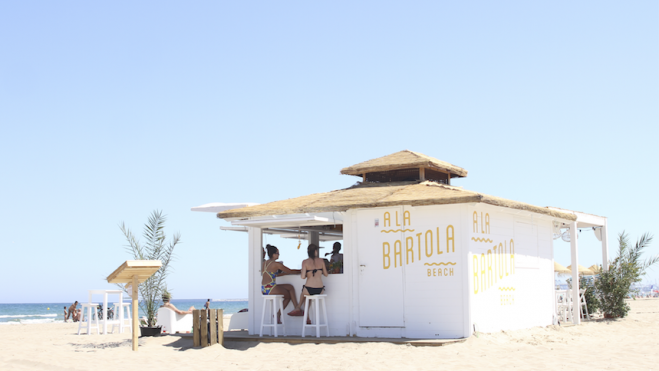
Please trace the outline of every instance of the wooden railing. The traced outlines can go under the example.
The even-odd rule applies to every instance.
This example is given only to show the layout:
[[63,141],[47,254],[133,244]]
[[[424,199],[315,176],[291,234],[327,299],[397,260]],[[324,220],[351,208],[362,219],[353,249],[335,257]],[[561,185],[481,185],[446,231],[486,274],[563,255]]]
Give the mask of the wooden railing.
[[203,309],[193,310],[193,347],[205,347],[217,344],[223,345],[223,309],[211,309],[207,310]]

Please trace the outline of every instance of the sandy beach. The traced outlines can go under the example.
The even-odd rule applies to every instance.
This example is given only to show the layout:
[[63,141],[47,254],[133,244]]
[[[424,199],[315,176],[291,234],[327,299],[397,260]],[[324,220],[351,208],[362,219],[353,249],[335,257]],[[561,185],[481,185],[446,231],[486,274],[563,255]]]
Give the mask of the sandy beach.
[[433,370],[456,369],[475,370],[494,369],[553,370],[569,367],[578,367],[582,370],[624,369],[647,370],[659,369],[659,299],[640,299],[631,302],[630,316],[621,320],[596,320],[576,326],[538,328],[473,336],[463,343],[439,347],[419,347],[383,343],[347,344],[311,344],[293,345],[274,343],[226,342],[225,347],[217,346],[200,349],[192,348],[192,339],[188,337],[168,336],[141,339],[139,352],[130,351],[129,334],[78,336],[76,323],[61,323],[0,326],[0,370],[129,370],[141,367],[154,367],[166,369],[277,370],[282,369],[305,370],[377,370],[392,369]]

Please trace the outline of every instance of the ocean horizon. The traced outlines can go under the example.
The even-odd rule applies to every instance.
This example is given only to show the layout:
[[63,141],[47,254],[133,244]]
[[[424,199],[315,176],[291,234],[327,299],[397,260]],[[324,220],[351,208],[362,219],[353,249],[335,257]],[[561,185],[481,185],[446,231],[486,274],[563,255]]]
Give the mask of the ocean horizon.
[[[74,303],[0,303],[0,325],[25,324],[50,323],[64,322],[64,307],[68,308]],[[223,309],[225,315],[233,314],[249,306],[247,299],[211,299],[210,309]],[[181,310],[186,310],[191,306],[198,308],[203,308],[208,298],[204,299],[172,299],[171,303]],[[141,317],[145,315],[140,307],[139,316]]]

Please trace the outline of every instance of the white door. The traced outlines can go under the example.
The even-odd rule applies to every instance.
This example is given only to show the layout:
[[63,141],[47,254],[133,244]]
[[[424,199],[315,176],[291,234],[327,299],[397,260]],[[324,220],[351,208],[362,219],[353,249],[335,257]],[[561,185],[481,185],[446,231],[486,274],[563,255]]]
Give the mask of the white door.
[[361,210],[356,212],[356,220],[357,244],[359,268],[359,299],[360,327],[404,327],[404,305],[403,284],[404,266],[396,260],[395,251],[398,247],[396,241],[403,241],[402,227],[396,225],[402,223],[403,207],[391,207],[393,208]]

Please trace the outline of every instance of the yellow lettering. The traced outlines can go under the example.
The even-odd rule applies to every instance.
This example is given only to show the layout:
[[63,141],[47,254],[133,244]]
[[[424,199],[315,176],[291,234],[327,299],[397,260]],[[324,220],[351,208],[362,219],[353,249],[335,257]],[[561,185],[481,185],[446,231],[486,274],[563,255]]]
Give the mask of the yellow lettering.
[[486,234],[490,234],[490,220],[489,215],[487,212],[485,215],[485,228]]
[[453,273],[453,268],[449,268],[449,275],[452,276],[453,276],[454,272]]
[[487,290],[486,281],[486,277],[485,260],[485,256],[482,252],[481,257],[481,263],[480,261],[481,269],[481,285],[482,291],[483,291]]
[[508,259],[506,259],[506,255],[508,252],[508,241],[503,241],[503,248],[506,250],[503,250],[507,253],[503,255],[503,258],[506,263],[506,278],[508,275]]
[[512,238],[510,241],[510,258],[511,274],[514,274],[515,272],[515,263],[514,258],[515,260],[514,246],[514,242]]
[[387,242],[383,242],[383,269],[389,269],[390,267],[390,244]]
[[412,257],[411,261],[412,263],[414,262],[413,245],[413,238],[411,237],[407,237],[406,240],[406,264],[410,264],[410,260],[409,256],[411,252]]
[[402,266],[402,244],[400,240],[396,240],[394,243],[394,266],[397,267],[397,263],[400,262],[400,266]]
[[403,226],[407,225],[411,225],[410,216],[410,212],[408,211],[404,211],[404,218],[403,216],[404,222]]
[[427,269],[428,276],[430,277],[432,274],[432,270],[431,269]]
[[502,279],[504,275],[504,262],[502,258],[503,258],[503,245],[500,243],[498,247],[499,247],[498,252],[498,263],[499,263],[498,267],[499,275],[499,279]]
[[400,226],[398,216],[398,211],[396,211],[396,226]]
[[493,275],[492,268],[492,250],[488,249],[487,253],[488,273],[488,287],[491,287],[493,283],[492,280],[492,273]]
[[433,268],[433,276],[437,276],[436,268]]
[[484,233],[484,231],[483,226],[484,228],[483,221],[483,214],[481,211],[481,233],[485,234]]
[[440,276],[441,278],[442,274],[442,270],[443,269],[439,268],[437,270],[437,276]]
[[449,248],[452,247],[452,252],[455,252],[454,230],[454,228],[452,225],[449,225],[448,227],[447,225],[447,245],[446,250],[447,248],[447,253],[449,252]]
[[493,252],[494,268],[494,278],[495,284],[497,281],[497,255],[498,257],[497,250],[497,245],[493,246],[494,254]]
[[448,269],[446,268],[444,268],[444,276],[448,276]]
[[439,228],[438,226],[436,230],[437,234],[437,249],[438,255],[444,254],[442,253],[444,252],[440,250],[440,239]]
[[416,234],[416,235],[418,239],[418,259],[420,262],[421,258],[421,236],[424,234],[422,233],[421,233]]
[[478,215],[476,211],[474,211],[473,214],[473,233],[478,233]]
[[[433,239],[432,232],[431,230],[427,230],[425,234],[425,253],[427,257],[431,257],[433,253]],[[430,241],[430,244],[428,244],[428,241]],[[430,235],[430,238],[427,237]]]
[[478,259],[477,255],[473,255],[473,269],[474,275],[473,279],[474,283],[474,294],[477,294],[478,292]]
[[384,215],[383,219],[384,219],[383,223],[383,227],[391,227],[390,214],[389,212],[385,212]]

